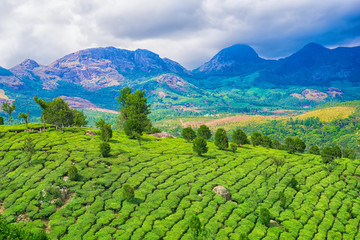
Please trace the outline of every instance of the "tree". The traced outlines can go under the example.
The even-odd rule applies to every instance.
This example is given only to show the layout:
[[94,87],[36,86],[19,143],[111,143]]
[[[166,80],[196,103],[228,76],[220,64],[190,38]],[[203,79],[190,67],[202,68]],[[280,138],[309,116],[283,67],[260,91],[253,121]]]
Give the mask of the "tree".
[[88,123],[87,117],[86,117],[82,111],[74,110],[76,109],[70,109],[72,114],[73,122],[72,126],[78,127],[82,127],[87,125]]
[[[131,89],[129,87],[125,87],[125,88],[121,90],[119,95],[117,99],[119,103],[120,110],[120,114],[118,120],[118,124],[120,128],[125,128],[128,120],[132,120],[140,126],[136,126],[136,130],[124,132],[131,134],[130,138],[135,138],[134,131],[141,136],[143,132],[150,131],[152,127],[151,122],[148,118],[148,115],[151,113],[150,104],[147,104],[147,99],[145,96],[145,90],[141,91],[139,89],[132,93]],[[133,122],[129,125],[134,126]]]
[[132,201],[134,198],[134,189],[131,185],[127,184],[126,184],[124,185],[123,186],[123,192],[125,199],[125,200],[130,201]]
[[296,152],[296,147],[295,142],[293,138],[288,137],[287,139],[286,137],[285,144],[287,149],[290,154],[292,154]]
[[2,105],[2,110],[7,113],[9,114],[9,120],[11,125],[12,123],[12,112],[15,111],[15,104],[13,101],[11,107],[10,104],[6,102],[3,102]]
[[262,141],[262,135],[260,133],[256,132],[255,132],[251,135],[251,139],[253,146],[256,146],[261,145]]
[[270,173],[268,171],[264,170],[265,171],[261,171],[263,172],[261,173],[264,178],[265,182],[266,193],[266,197],[268,200],[268,181],[270,177]]
[[356,154],[354,149],[348,148],[346,148],[343,152],[343,156],[344,158],[348,158],[352,160],[354,160],[356,158]]
[[107,142],[102,142],[101,144],[100,142],[99,149],[100,151],[102,156],[105,157],[111,156],[110,155],[111,148],[109,143]]
[[304,141],[299,138],[295,138],[294,141],[295,148],[297,152],[301,153],[305,153],[304,152],[306,148],[306,145]]
[[278,186],[279,188],[279,168],[283,166],[285,164],[285,160],[283,158],[273,157],[272,158],[274,165],[275,163],[277,174],[277,178]]
[[309,150],[309,153],[312,154],[316,155],[320,155],[320,150],[318,146],[316,145],[312,145]]
[[102,141],[107,142],[112,138],[112,133],[111,124],[107,124],[103,118],[100,119],[100,120],[96,122],[96,126],[101,132],[101,137]]
[[212,134],[209,128],[210,127],[208,127],[205,125],[201,125],[197,131],[197,136],[200,137],[204,138],[205,140],[209,140],[211,138]]
[[239,238],[239,240],[250,240],[247,234],[245,233],[240,233]]
[[298,181],[294,178],[296,177],[292,177],[292,179],[291,179],[289,184],[291,188],[292,188],[297,191],[298,191]]
[[334,149],[331,147],[326,147],[322,149],[321,154],[322,159],[325,164],[332,162],[336,157],[336,155]]
[[270,137],[265,135],[261,137],[263,138],[262,139],[261,144],[263,147],[270,148],[272,147],[272,141]]
[[333,171],[336,167],[336,163],[334,161],[330,161],[332,162],[324,163],[324,169],[328,172],[329,180],[329,185],[331,185],[331,178],[330,176]]
[[193,143],[193,151],[197,153],[200,157],[204,152],[205,154],[208,150],[207,143],[205,139],[201,137],[199,137],[195,139]]
[[237,129],[232,136],[232,141],[235,143],[240,146],[245,144],[249,144],[249,141],[246,134],[241,129]]
[[46,126],[45,113],[47,106],[47,102],[39,98],[37,97],[39,96],[35,96],[34,99],[35,102],[38,103],[42,110],[41,113],[41,118],[43,122],[44,131],[46,131]]
[[190,220],[189,227],[191,231],[195,238],[197,238],[201,236],[203,234],[204,230],[203,226],[202,225],[198,216],[194,215],[195,216],[192,216]]
[[260,222],[265,225],[268,226],[270,222],[270,213],[268,209],[263,207],[263,208],[260,209],[260,213],[259,218]]
[[277,140],[276,139],[272,141],[272,147],[275,149],[282,149],[282,147],[281,143]]
[[68,178],[69,176],[70,180],[75,181],[77,181],[79,177],[77,168],[73,165],[71,165],[68,169]]
[[190,127],[186,127],[188,128],[184,128],[182,132],[182,137],[188,142],[194,140],[196,137],[195,131]]
[[0,116],[0,125],[4,125],[4,118]]
[[237,147],[238,145],[234,143],[232,143],[231,142],[230,147],[233,153],[235,153],[237,149]]
[[26,128],[28,131],[28,114],[22,113],[23,112],[19,113],[18,118],[20,118],[24,120],[25,122]]
[[131,139],[138,139],[142,134],[143,130],[140,122],[136,119],[130,119],[125,122],[124,129],[125,134]]
[[341,158],[342,156],[342,152],[339,146],[335,145],[334,147],[333,145],[333,149],[335,156],[335,158]]
[[220,150],[224,150],[228,149],[228,138],[226,132],[223,128],[218,128],[215,135],[215,144]]
[[33,155],[35,154],[35,143],[34,143],[32,138],[28,135],[25,139],[24,144],[22,150],[26,153],[29,158],[30,160],[32,156]]

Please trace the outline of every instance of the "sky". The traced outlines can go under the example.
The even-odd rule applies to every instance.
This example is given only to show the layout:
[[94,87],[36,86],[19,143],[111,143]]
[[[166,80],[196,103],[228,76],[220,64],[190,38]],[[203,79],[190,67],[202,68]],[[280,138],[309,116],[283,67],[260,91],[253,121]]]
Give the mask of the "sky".
[[149,50],[178,62],[188,69],[197,68],[223,48],[239,43],[251,45],[261,57],[275,59],[288,56],[310,42],[315,42],[330,48],[341,46],[360,46],[360,0],[354,0],[190,0],[49,0],[0,0],[0,66],[10,68],[29,58],[46,65],[65,55],[87,48],[112,46],[132,50],[140,48]]

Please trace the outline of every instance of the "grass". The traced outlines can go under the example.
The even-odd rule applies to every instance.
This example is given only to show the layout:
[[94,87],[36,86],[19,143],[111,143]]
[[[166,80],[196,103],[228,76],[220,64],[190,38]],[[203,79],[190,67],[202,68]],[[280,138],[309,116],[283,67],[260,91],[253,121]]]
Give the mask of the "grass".
[[[101,141],[99,136],[91,137],[85,134],[86,128],[68,128],[63,131],[50,130],[41,133],[34,131],[29,134],[35,143],[35,154],[30,158],[21,150],[24,141],[28,134],[24,132],[5,132],[9,127],[1,126],[0,166],[0,209],[6,220],[33,230],[39,228],[48,229],[51,239],[192,239],[189,227],[189,220],[194,214],[198,216],[213,239],[238,239],[241,233],[247,233],[250,239],[353,239],[359,235],[360,208],[359,191],[360,160],[337,159],[338,166],[331,175],[332,185],[329,186],[328,176],[323,167],[319,156],[304,154],[291,155],[282,151],[247,145],[238,149],[236,153],[217,150],[213,143],[209,141],[209,151],[202,158],[192,152],[192,144],[182,139],[159,139],[144,135],[141,148],[137,141],[128,139],[123,132],[115,131],[110,143],[112,149],[110,158],[102,158],[97,148]],[[265,226],[258,221],[260,207],[268,207],[272,219],[277,221],[281,226]],[[270,156],[285,158],[285,165],[279,169],[280,187],[277,187],[276,167],[272,163]],[[229,190],[231,197],[229,201],[213,193],[212,188],[220,184]],[[122,190],[124,184],[132,185],[135,189],[135,198],[130,201],[125,200]],[[73,164],[77,167],[80,177],[78,181],[64,180],[68,170]],[[63,198],[63,205],[56,205],[54,201],[57,194],[54,188],[69,192]],[[271,173],[268,182],[269,196],[267,200],[265,181],[261,173],[264,169]],[[299,192],[288,185],[293,176],[299,183]],[[283,209],[278,198],[280,191],[284,192],[286,199],[286,205]]]

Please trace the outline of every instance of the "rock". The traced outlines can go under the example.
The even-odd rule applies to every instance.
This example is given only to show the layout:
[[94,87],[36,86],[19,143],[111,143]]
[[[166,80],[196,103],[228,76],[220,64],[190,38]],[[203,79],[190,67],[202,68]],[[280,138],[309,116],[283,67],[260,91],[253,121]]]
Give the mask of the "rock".
[[88,130],[86,131],[86,135],[92,136],[92,137],[96,135],[96,133],[92,132],[94,131]]
[[231,197],[231,196],[229,192],[225,187],[221,186],[217,186],[213,188],[213,190],[215,193],[216,194],[227,199],[228,201]]
[[64,176],[63,179],[65,182],[69,180],[69,177],[68,176]]
[[271,226],[282,227],[279,223],[274,220],[270,220],[270,223],[269,223]]
[[149,135],[160,138],[177,138],[173,136],[169,133],[164,131],[160,133],[150,134]]

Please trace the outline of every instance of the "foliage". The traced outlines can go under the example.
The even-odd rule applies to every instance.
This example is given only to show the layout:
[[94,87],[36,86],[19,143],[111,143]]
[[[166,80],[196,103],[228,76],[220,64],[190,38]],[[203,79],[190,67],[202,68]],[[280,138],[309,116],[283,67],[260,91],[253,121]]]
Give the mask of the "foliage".
[[131,89],[128,87],[126,87],[121,90],[119,95],[117,99],[119,104],[120,110],[120,114],[118,119],[118,123],[120,128],[125,128],[127,124],[127,121],[132,120],[133,122],[127,126],[128,131],[126,131],[126,134],[130,134],[129,137],[134,138],[134,133],[142,134],[144,132],[150,131],[152,127],[151,128],[151,123],[149,119],[148,120],[148,115],[151,113],[150,104],[147,103],[147,99],[145,96],[145,90],[141,91],[139,89],[132,93]]
[[335,157],[336,158],[341,158],[342,156],[342,152],[339,146],[335,145],[334,147],[333,145],[333,149]]
[[32,138],[29,136],[28,135],[25,139],[24,144],[22,148],[24,152],[28,155],[29,159],[31,159],[31,156],[35,154],[35,143],[34,143]]
[[228,138],[226,132],[223,128],[218,128],[215,135],[215,144],[218,148],[219,150],[223,150],[228,149]]
[[279,196],[280,206],[283,208],[285,208],[286,204],[286,197],[284,193],[285,192],[280,191],[282,192],[279,192]]
[[231,142],[230,147],[233,153],[235,153],[238,147],[238,145],[234,143],[232,143]]
[[260,221],[263,225],[268,226],[270,222],[270,213],[268,209],[264,207],[263,207],[260,209],[259,218]]
[[49,239],[44,230],[39,230],[35,232],[22,229],[16,226],[12,225],[8,223],[1,216],[0,221],[0,239],[5,240],[45,240]]
[[28,128],[28,114],[22,113],[22,112],[18,114],[18,118],[20,118],[24,120],[26,125],[27,130]]
[[68,169],[68,175],[69,179],[73,181],[77,181],[79,177],[77,168],[75,167],[77,166],[71,165]]
[[103,157],[109,157],[110,155],[111,147],[109,143],[107,142],[102,142],[101,144],[100,142],[99,148],[100,152]]
[[305,149],[306,149],[306,145],[304,141],[299,138],[295,138],[294,141],[296,152],[303,153],[304,153]]
[[279,140],[275,139],[272,141],[272,148],[281,150],[282,148],[283,150],[283,147],[280,142]]
[[188,128],[184,128],[182,131],[182,137],[188,142],[194,140],[196,137],[195,131],[190,127],[186,127]]
[[287,151],[291,154],[295,153],[296,151],[296,144],[293,138],[289,137],[287,139],[286,137],[285,143]]
[[356,154],[354,149],[350,148],[346,148],[343,152],[343,156],[344,158],[348,158],[354,160],[356,158]]
[[205,139],[201,137],[199,137],[195,139],[193,143],[193,151],[196,153],[200,156],[204,153],[206,153],[208,150],[207,143]]
[[4,125],[4,119],[1,115],[0,118],[0,125]]
[[140,121],[136,119],[130,119],[126,121],[124,125],[124,131],[127,136],[131,139],[135,139],[139,138],[142,134],[143,130]]
[[249,140],[248,140],[247,136],[243,130],[239,129],[237,129],[232,136],[232,141],[237,144],[240,145],[249,144]]
[[3,102],[2,105],[2,110],[7,113],[9,114],[9,120],[11,125],[12,123],[12,116],[11,116],[13,111],[15,111],[15,104],[13,101],[11,105],[9,103],[5,102]]
[[198,216],[194,215],[195,216],[192,216],[190,220],[189,227],[191,231],[195,238],[197,238],[201,236],[204,230],[204,229]]
[[239,237],[239,240],[250,240],[247,234],[245,233],[241,233]]
[[262,135],[260,133],[256,132],[254,132],[251,136],[251,141],[254,147],[255,146],[261,145],[262,141]]
[[127,184],[124,184],[122,190],[123,188],[123,194],[126,200],[129,201],[133,200],[134,196],[134,189],[131,185]]
[[197,132],[197,136],[200,137],[205,138],[203,139],[209,140],[211,138],[212,134],[208,126],[204,125],[202,125],[198,128]]
[[309,153],[312,154],[316,155],[320,155],[320,150],[318,146],[316,145],[312,145],[309,150]]
[[101,134],[100,134],[102,141],[107,142],[111,139],[113,134],[112,131],[111,125],[106,123],[104,119],[102,117],[100,120],[96,122],[96,125],[99,130],[100,128]]
[[262,136],[261,145],[261,146],[269,148],[272,148],[272,141],[270,137],[268,136],[264,136],[266,135]]
[[278,186],[280,186],[279,183],[279,168],[283,166],[285,164],[285,160],[282,158],[277,157],[273,156],[272,159],[273,163],[276,167],[277,174],[277,178]]
[[292,177],[292,179],[290,181],[289,186],[295,190],[298,191],[298,181],[294,178],[296,177]]
[[74,109],[70,109],[69,105],[64,100],[59,97],[55,98],[51,101],[47,102],[35,96],[34,100],[39,104],[42,109],[42,117],[44,122],[56,125],[62,129],[66,126],[78,126],[76,127],[86,126],[87,122],[86,117],[83,113],[79,111]]
[[333,147],[326,147],[322,149],[321,154],[321,155],[323,162],[327,164],[328,163],[332,162],[336,157],[336,155],[335,151]]

